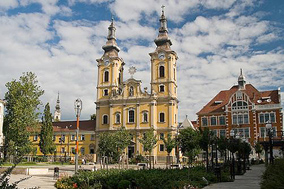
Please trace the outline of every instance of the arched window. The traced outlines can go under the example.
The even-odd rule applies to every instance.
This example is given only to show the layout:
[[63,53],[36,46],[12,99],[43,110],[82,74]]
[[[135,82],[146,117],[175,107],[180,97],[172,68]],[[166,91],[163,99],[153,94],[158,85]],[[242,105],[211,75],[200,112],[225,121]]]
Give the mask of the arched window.
[[159,115],[159,122],[165,122],[165,115],[162,111]]
[[108,82],[109,80],[109,71],[105,71],[104,74],[104,82]]
[[134,90],[133,86],[130,86],[129,91],[129,96],[133,96],[134,94]]
[[128,112],[128,122],[130,123],[134,123],[134,110],[130,109]]
[[119,124],[120,122],[120,113],[116,113],[115,116],[115,123]]
[[103,115],[103,124],[108,124],[108,115]]
[[248,109],[248,104],[246,102],[242,101],[236,101],[236,102],[232,104],[232,108],[233,110],[237,110]]
[[104,94],[103,92],[104,96],[108,96],[108,89],[104,89]]
[[159,77],[165,77],[165,72],[164,74],[165,70],[164,66],[160,66],[159,69]]

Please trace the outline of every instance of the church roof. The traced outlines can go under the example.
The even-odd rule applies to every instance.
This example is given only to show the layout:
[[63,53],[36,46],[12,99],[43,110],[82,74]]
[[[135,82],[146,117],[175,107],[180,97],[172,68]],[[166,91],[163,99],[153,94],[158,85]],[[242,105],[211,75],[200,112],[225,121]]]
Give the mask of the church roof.
[[189,127],[193,129],[195,129],[195,128],[192,123],[188,118],[187,115],[183,122],[178,126],[181,128],[189,128]]
[[[254,86],[250,84],[245,84],[245,89],[241,90],[244,93],[249,96],[250,101],[256,105],[277,104],[281,103],[280,102],[278,90],[264,91],[258,91]],[[239,90],[238,84],[234,86],[230,88],[232,89],[220,91],[215,97],[198,112],[197,115],[199,115],[211,113],[224,112],[225,110],[225,105],[227,105],[232,95]]]

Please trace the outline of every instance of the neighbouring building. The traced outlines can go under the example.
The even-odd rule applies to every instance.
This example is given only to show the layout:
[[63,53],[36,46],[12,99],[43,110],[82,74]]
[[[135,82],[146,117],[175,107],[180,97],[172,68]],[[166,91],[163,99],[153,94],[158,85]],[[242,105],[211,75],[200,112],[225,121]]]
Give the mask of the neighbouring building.
[[218,136],[230,137],[230,132],[232,129],[242,137],[246,138],[253,145],[258,141],[268,140],[265,126],[268,121],[272,122],[275,137],[281,137],[283,128],[282,126],[283,122],[283,116],[281,103],[280,88],[278,90],[260,91],[255,88],[252,84],[247,84],[241,69],[240,75],[238,78],[238,85],[233,86],[228,90],[221,91],[207,104],[197,113],[198,117],[198,122],[200,127],[208,127]]
[[[59,122],[53,122],[53,140],[56,147],[54,154],[57,158],[63,157],[74,159],[75,155],[76,143],[76,121],[61,121]],[[94,162],[96,157],[95,154],[95,146],[96,148],[95,141],[96,138],[95,133],[95,125],[96,121],[94,120],[79,121],[80,128],[79,133],[79,154],[80,158],[89,155]],[[33,150],[34,155],[41,156],[43,155],[40,150],[39,144],[40,138],[39,136],[40,132],[40,126],[37,130],[32,130],[29,128],[31,132],[30,140],[34,146],[34,152]]]
[[[170,132],[175,136],[178,124],[177,119],[178,110],[176,62],[178,58],[176,52],[171,49],[172,42],[168,36],[167,21],[163,10],[160,19],[160,26],[158,36],[154,41],[156,45],[154,52],[149,53],[150,57],[151,77],[151,87],[149,92],[147,88],[141,89],[141,80],[134,79],[133,75],[136,71],[135,67],[130,67],[129,72],[132,77],[124,81],[124,67],[125,63],[119,55],[120,50],[116,42],[114,21],[113,20],[108,28],[107,42],[103,47],[104,53],[101,58],[97,59],[98,65],[97,93],[96,108],[96,133],[98,136],[102,132],[115,132],[118,128],[123,127],[130,131],[133,137],[132,144],[128,146],[127,153],[129,157],[140,154],[144,155],[143,146],[138,140],[147,129],[154,128],[155,132],[158,136],[158,142],[151,155],[155,157],[155,162],[165,162],[167,154],[162,139],[166,134]],[[96,144],[99,144],[99,137],[96,137]],[[175,156],[174,150],[171,155]]]

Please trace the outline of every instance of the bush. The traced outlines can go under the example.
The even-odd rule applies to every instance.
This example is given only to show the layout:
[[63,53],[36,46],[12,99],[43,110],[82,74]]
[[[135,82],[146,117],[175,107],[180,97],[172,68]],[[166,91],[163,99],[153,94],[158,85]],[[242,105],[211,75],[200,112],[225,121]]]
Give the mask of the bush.
[[263,175],[262,174],[261,187],[263,189],[268,189],[283,188],[284,186],[284,159],[276,159],[273,165],[269,165],[266,169]]
[[[208,180],[209,184],[217,181],[216,177],[213,172],[207,173],[205,167],[193,167],[195,168],[185,169],[162,169],[140,170],[122,170],[118,169],[102,170],[97,171],[93,172],[80,172],[71,177],[65,178],[59,180],[55,183],[55,187],[60,189],[63,188],[72,188],[74,184],[77,188],[93,188],[99,184],[103,188],[111,188],[115,189],[124,188],[133,188],[137,187],[143,189],[154,189],[163,188],[167,189],[178,188],[182,188],[189,185],[194,186],[200,188],[205,186],[208,184],[201,178],[204,177]],[[226,177],[225,173],[222,177]],[[223,178],[227,180],[230,178]]]

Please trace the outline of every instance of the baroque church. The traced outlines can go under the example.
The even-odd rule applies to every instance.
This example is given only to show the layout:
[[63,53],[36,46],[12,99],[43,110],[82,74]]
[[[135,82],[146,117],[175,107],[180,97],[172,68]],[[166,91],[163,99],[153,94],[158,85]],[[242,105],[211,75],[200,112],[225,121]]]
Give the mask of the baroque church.
[[[133,75],[136,71],[135,67],[130,67],[129,72],[132,77],[124,81],[124,69],[125,63],[119,55],[120,48],[118,47],[115,34],[116,30],[113,19],[108,29],[107,42],[103,47],[104,53],[101,58],[97,59],[98,72],[97,87],[96,114],[96,135],[98,136],[102,132],[114,132],[121,127],[125,127],[133,135],[132,143],[128,148],[126,152],[129,157],[140,154],[145,155],[142,144],[140,144],[138,139],[142,137],[143,133],[149,129],[153,128],[158,140],[156,147],[153,150],[151,155],[155,157],[155,162],[165,162],[167,153],[162,138],[171,133],[173,137],[177,132],[177,128],[178,124],[177,119],[178,110],[177,87],[177,77],[176,62],[178,58],[176,52],[171,49],[172,43],[168,35],[167,20],[162,9],[159,32],[157,37],[154,41],[156,45],[156,49],[150,53],[151,75],[150,91],[147,91],[147,88],[141,89],[141,80],[134,79]],[[96,146],[99,142],[99,137],[96,138]],[[173,150],[171,155],[175,157],[175,151]]]

